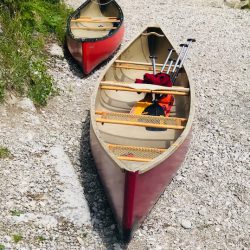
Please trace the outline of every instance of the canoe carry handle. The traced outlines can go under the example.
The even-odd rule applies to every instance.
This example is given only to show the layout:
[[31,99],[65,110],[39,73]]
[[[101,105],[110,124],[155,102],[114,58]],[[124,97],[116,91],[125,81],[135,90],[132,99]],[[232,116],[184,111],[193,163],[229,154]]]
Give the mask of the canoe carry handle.
[[100,3],[96,0],[92,0],[90,1],[96,4],[101,6],[106,5],[107,5],[113,1],[114,0],[111,0],[106,3],[100,4],[102,3]]
[[165,35],[160,34],[156,32],[150,32],[146,33],[142,33],[143,36],[147,36],[154,35],[160,37],[165,37]]

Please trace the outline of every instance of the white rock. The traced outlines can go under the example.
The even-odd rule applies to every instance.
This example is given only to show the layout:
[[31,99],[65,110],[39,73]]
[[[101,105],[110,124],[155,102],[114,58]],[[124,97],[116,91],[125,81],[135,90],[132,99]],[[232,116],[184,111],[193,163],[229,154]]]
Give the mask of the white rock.
[[77,238],[77,239],[79,243],[79,244],[84,245],[84,242],[82,238],[78,237]]
[[64,57],[64,54],[62,49],[58,44],[54,43],[55,44],[52,44],[49,50],[50,54],[53,56],[60,57]]
[[199,214],[205,216],[207,212],[206,208],[205,207],[201,208],[198,212]]
[[39,214],[29,213],[25,213],[27,214],[22,214],[19,216],[13,216],[10,218],[18,223],[25,222],[25,223],[30,222],[32,221],[34,224],[39,226],[39,225],[47,227],[56,227],[58,223],[57,219],[54,217],[49,215]]
[[84,196],[84,192],[69,158],[64,151],[63,147],[61,145],[57,145],[52,147],[49,153],[48,159],[46,160],[50,161],[52,166],[54,166],[59,175],[60,182],[62,183],[62,190],[63,190],[61,198],[64,204],[59,208],[60,214],[76,225],[80,227],[84,224],[91,224],[90,212],[88,206],[87,202]]
[[116,243],[114,244],[113,245],[113,249],[116,250],[122,250],[121,246],[117,243]]
[[24,98],[18,102],[17,101],[17,105],[16,103],[17,107],[22,109],[26,111],[28,111],[35,112],[36,110],[36,109],[33,102],[28,98]]
[[192,225],[192,224],[189,220],[183,219],[181,222],[181,226],[186,229],[191,229]]

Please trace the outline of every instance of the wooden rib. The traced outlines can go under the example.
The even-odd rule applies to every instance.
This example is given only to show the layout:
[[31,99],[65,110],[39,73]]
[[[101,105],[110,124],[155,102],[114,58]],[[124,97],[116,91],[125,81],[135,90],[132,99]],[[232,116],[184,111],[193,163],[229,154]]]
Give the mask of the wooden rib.
[[102,31],[106,31],[118,29],[115,27],[109,27],[111,28],[107,27],[71,27],[72,30],[78,30],[76,29],[81,30],[89,30]]
[[100,86],[101,89],[106,90],[113,90],[120,91],[137,92],[147,93],[162,94],[170,94],[175,95],[184,96],[188,95],[188,93],[180,91],[164,90],[156,90],[142,89],[138,89],[122,87],[111,86],[107,86],[103,85],[105,86]]
[[[170,87],[164,87],[164,89],[166,88],[167,90],[180,91],[189,93],[190,91],[190,89],[188,88],[183,87],[179,86],[174,86]],[[127,84],[136,84],[133,82],[122,82],[106,81],[101,81],[101,84],[111,84],[115,85],[115,84],[119,85],[123,85],[123,86]]]
[[[152,63],[142,62],[131,61],[121,60],[117,60],[114,62],[118,63],[127,64],[137,65],[150,66],[152,65]],[[156,66],[161,67],[164,65],[162,64],[156,64]],[[166,67],[168,66],[167,64]]]
[[[172,117],[164,117],[164,119],[172,121],[170,120],[172,120],[180,122],[186,122],[187,120],[186,118]],[[95,114],[99,115],[103,115],[111,113],[111,112],[101,111],[95,111]],[[127,113],[112,112],[114,114],[119,115],[124,115],[131,116],[131,114]],[[132,117],[136,117],[138,116],[138,118],[143,117],[153,117],[149,115],[132,115],[134,116]]]
[[148,162],[152,161],[152,159],[144,158],[130,157],[122,156],[118,156],[117,159],[122,160],[130,161],[141,162]]
[[70,21],[74,23],[77,22],[75,23],[80,22],[81,24],[81,22],[96,23],[119,23],[122,21],[118,20],[109,20],[93,19],[74,19],[76,20],[72,20]]
[[159,37],[165,37],[165,35],[157,33],[158,32],[150,32],[146,33],[143,33],[140,35],[144,36],[155,35]]
[[127,149],[136,150],[141,151],[139,150],[143,151],[147,151],[159,153],[163,153],[167,150],[162,148],[158,148],[142,147],[134,146],[124,145],[112,144],[108,144],[109,149],[120,149],[118,148]]
[[100,118],[96,118],[96,122],[105,123],[113,124],[126,125],[136,126],[145,127],[157,128],[170,129],[182,130],[186,127],[184,126],[171,125],[157,124],[150,123],[138,122],[133,122],[127,121],[115,120]]

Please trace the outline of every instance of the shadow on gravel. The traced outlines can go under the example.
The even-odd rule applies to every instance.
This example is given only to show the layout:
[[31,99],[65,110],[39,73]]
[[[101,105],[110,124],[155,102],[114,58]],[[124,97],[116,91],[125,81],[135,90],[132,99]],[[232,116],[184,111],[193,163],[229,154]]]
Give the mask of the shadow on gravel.
[[63,47],[64,56],[68,63],[70,68],[70,70],[73,74],[79,78],[81,78],[82,79],[87,77],[83,72],[81,67],[72,56],[69,51],[65,40]]
[[81,172],[81,181],[83,186],[86,199],[88,203],[90,209],[91,217],[92,222],[94,231],[97,232],[100,237],[103,241],[107,249],[114,249],[114,244],[118,244],[123,249],[127,249],[127,245],[123,244],[120,238],[113,215],[108,203],[105,193],[98,176],[93,157],[91,153],[90,144],[90,138],[89,134],[90,126],[90,115],[89,110],[82,127],[81,144],[80,152]]
[[93,74],[108,63],[109,61],[113,59],[113,58],[119,50],[121,46],[119,46],[117,50],[108,58],[98,65],[89,75],[85,75],[83,72],[82,68],[72,56],[68,49],[66,42],[66,40],[63,47],[64,56],[68,63],[70,67],[70,71],[76,76],[82,79],[83,79],[87,78]]

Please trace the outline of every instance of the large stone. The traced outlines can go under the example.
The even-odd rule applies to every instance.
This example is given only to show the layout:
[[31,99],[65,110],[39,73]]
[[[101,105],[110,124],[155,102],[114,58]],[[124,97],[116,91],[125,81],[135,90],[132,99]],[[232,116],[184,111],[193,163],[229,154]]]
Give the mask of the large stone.
[[36,110],[36,109],[33,102],[28,98],[24,98],[18,102],[17,101],[17,105],[16,103],[17,107],[23,110],[28,111],[35,112]]
[[60,190],[62,190],[61,198],[63,205],[58,209],[61,215],[76,225],[80,227],[84,224],[90,224],[91,222],[90,213],[88,205],[84,195],[84,191],[80,183],[77,175],[72,164],[71,163],[69,158],[61,145],[57,145],[52,147],[49,153],[49,157],[47,157],[47,161],[49,161],[50,165],[54,166],[56,171],[58,172],[59,178],[60,184],[61,182]]
[[62,58],[64,57],[64,54],[62,49],[58,44],[54,43],[55,44],[51,44],[49,51],[52,56],[54,56]]
[[250,5],[250,1],[248,0],[224,0],[227,6],[228,5],[229,7],[236,8],[245,8],[249,6]]

